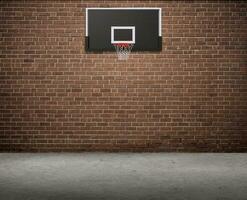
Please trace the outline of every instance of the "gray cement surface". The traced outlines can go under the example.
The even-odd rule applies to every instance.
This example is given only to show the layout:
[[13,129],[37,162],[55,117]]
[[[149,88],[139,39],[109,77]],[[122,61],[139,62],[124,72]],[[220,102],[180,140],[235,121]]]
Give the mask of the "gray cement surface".
[[40,154],[20,153],[2,153],[0,156],[0,200],[130,200],[219,200],[247,200],[247,154],[231,154],[195,153],[191,154],[187,153],[81,153],[44,153]]

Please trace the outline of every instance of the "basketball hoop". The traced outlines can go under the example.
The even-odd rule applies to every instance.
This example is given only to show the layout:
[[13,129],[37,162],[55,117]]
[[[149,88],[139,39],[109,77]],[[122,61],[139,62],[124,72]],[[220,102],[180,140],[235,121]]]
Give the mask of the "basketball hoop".
[[117,53],[118,59],[121,60],[127,60],[132,49],[134,45],[133,43],[116,43],[114,44],[113,44]]

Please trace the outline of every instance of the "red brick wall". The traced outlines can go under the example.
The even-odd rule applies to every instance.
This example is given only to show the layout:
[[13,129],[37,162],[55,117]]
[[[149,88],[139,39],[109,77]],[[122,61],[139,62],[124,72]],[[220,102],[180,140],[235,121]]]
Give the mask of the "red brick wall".
[[[2,0],[0,4],[0,32],[1,36],[0,49],[0,151],[154,151],[247,151],[247,3],[243,1],[81,1],[12,1]],[[84,48],[85,24],[85,7],[118,7],[120,6],[151,7],[162,7],[163,15],[162,20],[163,50],[159,53],[133,53],[128,61],[117,61],[115,53],[85,53]]]

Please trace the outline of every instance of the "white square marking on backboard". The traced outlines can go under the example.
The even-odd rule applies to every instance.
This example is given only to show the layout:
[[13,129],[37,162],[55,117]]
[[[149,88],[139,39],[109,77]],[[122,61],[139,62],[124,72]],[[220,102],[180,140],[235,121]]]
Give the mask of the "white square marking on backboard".
[[[111,43],[113,44],[122,43],[131,44],[135,44],[135,26],[111,26]],[[126,29],[128,30],[132,30],[132,40],[124,41],[120,40],[122,41],[115,41],[114,39],[114,35],[115,33],[113,32],[117,29],[118,31],[119,29],[126,30]]]

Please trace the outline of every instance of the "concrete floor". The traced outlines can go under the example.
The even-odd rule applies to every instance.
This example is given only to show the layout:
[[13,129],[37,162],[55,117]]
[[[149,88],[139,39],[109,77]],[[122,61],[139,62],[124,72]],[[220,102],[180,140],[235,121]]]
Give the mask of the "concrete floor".
[[113,200],[176,200],[247,200],[247,154],[207,154],[165,153],[73,153],[21,154],[5,154],[0,154],[0,199],[5,200]]

